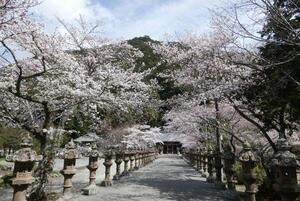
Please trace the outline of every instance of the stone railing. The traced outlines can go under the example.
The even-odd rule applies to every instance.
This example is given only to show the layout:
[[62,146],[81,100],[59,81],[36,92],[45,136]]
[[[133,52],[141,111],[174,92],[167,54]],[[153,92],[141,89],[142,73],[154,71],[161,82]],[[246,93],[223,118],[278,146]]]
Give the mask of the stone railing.
[[[89,182],[86,188],[82,189],[83,195],[91,195],[97,193],[96,182],[96,173],[99,166],[99,158],[104,156],[105,178],[99,185],[105,187],[114,185],[113,184],[112,180],[118,180],[123,176],[128,176],[132,172],[147,165],[156,159],[157,153],[155,149],[141,150],[136,149],[134,150],[109,150],[104,153],[104,155],[101,155],[96,145],[92,145],[91,150],[88,155],[89,161],[86,167],[89,171]],[[12,186],[14,190],[12,201],[27,201],[26,194],[28,187],[34,182],[33,171],[35,162],[39,161],[43,158],[37,155],[31,148],[32,146],[32,138],[28,137],[22,139],[21,149],[17,151],[12,155],[7,156],[6,160],[15,163],[14,168],[14,177],[12,180]],[[63,191],[63,197],[71,197],[73,188],[72,179],[75,174],[76,176],[76,160],[83,157],[77,149],[73,141],[70,141],[58,155],[60,159],[64,159],[63,169],[59,172],[64,176]],[[116,165],[116,173],[112,178],[111,172],[111,168],[114,162]],[[124,170],[121,174],[121,165],[124,160]]]
[[[189,161],[190,165],[196,169],[203,177],[207,178],[207,182],[215,183],[217,187],[222,186],[230,190],[235,190],[236,183],[234,178],[236,174],[234,167],[237,160],[241,164],[242,172],[242,180],[245,187],[244,198],[241,200],[251,201],[255,201],[258,190],[258,180],[256,172],[256,169],[260,161],[260,159],[251,148],[250,144],[246,142],[243,145],[243,149],[236,157],[230,145],[225,145],[223,153],[218,155],[210,147],[203,149],[190,149],[184,152],[183,156]],[[296,201],[300,194],[300,164],[295,154],[290,151],[291,147],[285,139],[280,139],[277,143],[277,151],[273,156],[271,162],[268,166],[272,173],[274,180],[272,187],[272,190],[276,192],[280,196],[282,201]],[[216,170],[221,165],[216,163],[216,159],[221,157],[222,161],[221,167],[223,173],[226,173],[219,182],[216,175]]]

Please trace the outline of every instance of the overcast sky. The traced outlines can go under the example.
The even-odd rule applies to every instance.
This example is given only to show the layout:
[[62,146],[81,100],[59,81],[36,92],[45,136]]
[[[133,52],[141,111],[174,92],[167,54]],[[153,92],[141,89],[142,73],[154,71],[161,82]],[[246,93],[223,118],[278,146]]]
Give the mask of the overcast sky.
[[210,17],[209,10],[218,7],[225,6],[225,0],[45,0],[42,4],[35,9],[36,16],[45,23],[48,30],[54,30],[54,28],[59,26],[56,19],[58,17],[68,22],[74,22],[80,14],[90,21],[102,21],[104,24],[103,29],[106,36],[113,38],[121,38],[126,39],[138,36],[148,35],[156,39],[163,39],[166,34],[175,34],[179,35],[188,32],[198,33],[207,31],[209,28]]

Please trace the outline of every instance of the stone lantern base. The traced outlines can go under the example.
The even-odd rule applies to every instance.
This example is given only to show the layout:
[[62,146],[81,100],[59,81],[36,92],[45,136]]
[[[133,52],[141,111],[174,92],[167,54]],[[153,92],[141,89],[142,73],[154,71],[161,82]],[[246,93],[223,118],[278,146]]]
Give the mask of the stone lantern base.
[[114,183],[110,180],[106,180],[106,179],[102,181],[100,185],[102,186],[109,187],[107,186],[112,186],[113,184]]
[[130,176],[130,174],[128,170],[124,170],[121,175],[122,176]]
[[207,172],[203,172],[201,176],[205,178],[208,178],[209,177],[209,173]]
[[83,189],[82,190],[82,194],[85,195],[93,195],[97,194],[97,189],[96,185],[91,185]]
[[214,183],[216,181],[216,177],[212,175],[210,176],[208,176],[206,181],[209,183]]
[[121,176],[122,175],[114,175],[113,178],[113,180],[120,180]]

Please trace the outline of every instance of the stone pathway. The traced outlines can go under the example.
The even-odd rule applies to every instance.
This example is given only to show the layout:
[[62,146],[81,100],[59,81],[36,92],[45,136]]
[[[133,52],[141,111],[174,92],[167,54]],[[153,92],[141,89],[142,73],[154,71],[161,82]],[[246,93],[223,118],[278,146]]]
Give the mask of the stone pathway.
[[235,193],[225,190],[216,189],[214,185],[206,182],[204,178],[203,178],[180,157],[176,155],[163,155],[147,166],[140,169],[140,170],[133,172],[131,176],[123,177],[120,181],[116,181],[112,187],[97,187],[98,191],[97,195],[87,196],[76,194],[70,199],[64,199],[70,201],[128,201],[164,201],[168,200],[179,201],[231,201],[236,200]]

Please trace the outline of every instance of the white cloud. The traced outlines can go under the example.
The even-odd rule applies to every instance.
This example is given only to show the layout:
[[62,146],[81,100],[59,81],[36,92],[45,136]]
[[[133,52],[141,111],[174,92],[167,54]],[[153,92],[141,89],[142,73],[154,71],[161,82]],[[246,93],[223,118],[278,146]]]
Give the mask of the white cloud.
[[42,20],[46,21],[46,24],[53,29],[53,27],[58,26],[56,19],[58,17],[68,22],[73,22],[81,15],[85,16],[86,19],[90,21],[103,21],[105,24],[104,29],[107,36],[117,38],[130,38],[143,35],[149,35],[157,39],[161,39],[165,33],[175,34],[174,33],[180,34],[188,31],[195,32],[202,32],[207,30],[209,23],[209,14],[208,9],[220,4],[221,0],[213,0],[209,1],[205,0],[108,0],[45,0],[36,10],[37,14]]
[[75,22],[80,16],[84,16],[85,19],[89,21],[113,21],[114,19],[113,14],[107,9],[99,4],[94,4],[89,0],[46,0],[37,7],[34,11],[37,17],[46,24],[48,30],[53,30],[56,28],[61,28],[57,20],[57,18],[61,19],[69,23]]

